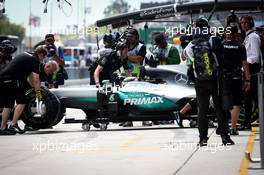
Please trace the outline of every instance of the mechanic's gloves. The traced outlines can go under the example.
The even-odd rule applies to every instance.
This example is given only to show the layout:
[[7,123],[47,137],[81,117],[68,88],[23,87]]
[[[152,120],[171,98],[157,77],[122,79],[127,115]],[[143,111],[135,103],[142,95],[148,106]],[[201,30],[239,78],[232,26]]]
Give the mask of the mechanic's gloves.
[[36,98],[36,102],[35,100],[36,104],[36,108],[37,114],[42,114],[43,112],[41,106],[42,108],[42,103],[44,102],[41,101],[42,97],[41,90],[35,90]]
[[41,90],[37,90],[35,91],[36,95],[36,98],[40,101],[42,98]]

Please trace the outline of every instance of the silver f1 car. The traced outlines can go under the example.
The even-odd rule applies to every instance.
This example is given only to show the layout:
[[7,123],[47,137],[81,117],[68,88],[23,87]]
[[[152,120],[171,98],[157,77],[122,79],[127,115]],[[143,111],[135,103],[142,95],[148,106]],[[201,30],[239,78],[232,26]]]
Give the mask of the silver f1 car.
[[[148,79],[130,81],[124,80],[125,84],[121,87],[116,86],[106,83],[99,89],[94,86],[86,85],[88,86],[77,88],[62,88],[49,90],[42,87],[43,101],[36,103],[35,92],[32,90],[28,92],[28,102],[24,111],[22,118],[25,124],[34,128],[48,128],[57,124],[63,119],[67,108],[81,109],[86,115],[85,119],[80,120],[73,118],[68,118],[63,121],[66,123],[82,123],[82,128],[85,130],[89,130],[91,125],[100,124],[100,130],[106,130],[109,122],[140,121],[150,121],[173,120],[175,119],[174,113],[179,110],[188,102],[195,97],[195,92],[193,83],[188,78],[186,74],[188,68],[184,65],[165,65],[154,68],[152,67],[146,67],[144,70],[144,75]],[[197,109],[195,108],[188,112],[186,117],[183,119],[189,119],[191,128],[197,126]],[[242,107],[239,120],[244,121],[244,111]],[[210,116],[214,117],[214,109],[210,107],[209,114]],[[257,114],[257,107],[253,104],[253,112]],[[252,116],[252,123],[257,119],[256,115]]]
[[187,67],[183,65],[170,65],[166,66],[159,66],[155,68],[150,67],[145,69],[147,80],[137,81],[128,81],[123,87],[113,86],[105,82],[104,86],[98,89],[94,86],[89,86],[77,88],[67,88],[51,89],[50,91],[44,88],[42,90],[44,98],[43,102],[36,104],[34,91],[28,93],[29,101],[23,115],[22,119],[26,124],[35,128],[47,128],[57,124],[57,123],[61,121],[65,114],[66,108],[74,108],[83,110],[86,114],[86,118],[82,120],[70,119],[65,119],[65,123],[82,123],[84,129],[88,130],[93,123],[101,123],[101,129],[106,129],[109,122],[136,121],[144,121],[149,120],[153,121],[166,120],[175,120],[174,112],[178,110],[190,99],[195,96],[195,92],[193,86],[189,81],[186,75]]

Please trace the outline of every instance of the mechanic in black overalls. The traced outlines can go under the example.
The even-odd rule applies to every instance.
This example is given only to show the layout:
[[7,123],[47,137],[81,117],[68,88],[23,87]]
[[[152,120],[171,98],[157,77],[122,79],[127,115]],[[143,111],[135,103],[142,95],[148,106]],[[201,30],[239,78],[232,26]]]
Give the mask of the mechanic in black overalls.
[[[100,50],[99,51],[99,58],[96,62],[95,64],[97,65],[95,69],[93,74],[94,82],[97,87],[102,86],[102,81],[105,80],[110,80],[111,84],[115,82],[114,72],[117,71],[123,66],[124,70],[125,70],[126,76],[131,76],[127,60],[127,47],[123,48],[121,49],[123,50],[114,50],[111,48],[114,41],[114,37],[112,34],[108,34],[103,37],[103,41],[106,47]],[[91,84],[93,83],[91,79]]]
[[198,104],[198,123],[199,135],[200,139],[198,145],[201,146],[206,146],[208,138],[208,121],[207,112],[208,112],[210,96],[212,96],[216,112],[218,124],[218,130],[220,134],[224,145],[229,144],[234,144],[229,135],[229,130],[228,121],[227,117],[223,115],[223,111],[221,103],[221,97],[219,91],[220,90],[218,84],[220,67],[221,65],[221,55],[223,51],[223,46],[220,39],[217,37],[213,37],[207,34],[208,35],[203,34],[205,30],[209,31],[209,24],[207,19],[203,17],[197,19],[196,24],[196,29],[200,29],[194,36],[192,42],[189,43],[184,50],[184,54],[193,62],[195,72],[197,76],[196,77],[195,87]]
[[[45,46],[38,46],[33,54],[28,52],[25,52],[15,57],[0,73],[0,100],[3,105],[4,109],[2,115],[2,120],[0,134],[2,135],[9,134],[22,133],[22,131],[19,127],[17,123],[18,119],[23,111],[25,106],[25,101],[21,98],[25,93],[27,89],[25,89],[24,82],[30,81],[29,82],[36,92],[36,96],[40,101],[42,97],[40,89],[40,78],[39,76],[42,64],[40,63],[44,58],[47,53]],[[45,69],[47,75],[51,74],[57,70],[57,63],[50,63],[48,62]],[[13,120],[8,129],[7,126],[7,121],[14,105],[16,99],[18,104],[16,108],[15,108]]]
[[90,77],[90,85],[96,85],[94,78],[94,73],[98,65],[99,60],[104,57],[109,56],[112,51],[113,53],[113,48],[112,48],[114,43],[114,39],[112,35],[110,34],[105,34],[103,37],[103,43],[104,47],[99,49],[98,52],[98,58],[92,61],[90,65],[88,71],[89,69]]
[[240,114],[240,108],[242,103],[243,93],[243,89],[247,92],[250,88],[250,81],[244,81],[244,89],[243,87],[242,76],[243,78],[242,67],[244,71],[244,80],[250,80],[249,70],[249,66],[246,60],[246,47],[239,42],[238,26],[234,25],[227,28],[228,31],[226,31],[225,40],[223,43],[224,48],[223,61],[223,105],[226,114],[230,116],[229,109],[231,112],[231,122],[230,135],[237,135],[239,134],[236,127],[237,121]]

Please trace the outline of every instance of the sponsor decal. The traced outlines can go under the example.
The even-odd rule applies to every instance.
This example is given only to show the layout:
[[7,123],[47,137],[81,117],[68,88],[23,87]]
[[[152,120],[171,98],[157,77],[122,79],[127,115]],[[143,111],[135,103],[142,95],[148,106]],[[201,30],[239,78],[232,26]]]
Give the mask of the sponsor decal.
[[109,99],[110,102],[114,102],[115,100],[115,94],[110,94]]
[[146,10],[140,13],[140,17],[142,18],[143,17],[148,17],[152,16],[157,19],[160,18],[174,16],[175,14],[175,12],[174,7],[168,7],[166,8],[162,7],[164,8],[159,8],[150,10]]
[[142,98],[125,98],[124,101],[124,105],[134,105],[149,104],[157,104],[164,103],[163,98],[164,97],[146,97]]
[[231,49],[238,49],[239,47],[239,46],[225,45],[224,44],[224,48]]

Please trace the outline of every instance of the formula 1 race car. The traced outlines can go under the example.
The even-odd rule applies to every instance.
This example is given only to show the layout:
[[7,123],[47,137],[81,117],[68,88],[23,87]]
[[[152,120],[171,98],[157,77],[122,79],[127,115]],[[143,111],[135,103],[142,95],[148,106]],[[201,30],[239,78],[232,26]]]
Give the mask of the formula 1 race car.
[[[86,118],[82,120],[70,119],[65,119],[65,123],[83,123],[83,129],[89,130],[91,125],[95,123],[100,123],[102,131],[106,129],[109,122],[138,121],[148,121],[175,120],[174,112],[180,110],[186,102],[195,96],[195,91],[192,84],[189,81],[186,75],[187,67],[183,65],[172,65],[170,66],[159,66],[156,68],[149,67],[145,69],[145,75],[148,76],[148,80],[136,81],[138,80],[132,81],[123,80],[127,83],[123,87],[113,86],[107,82],[99,89],[94,86],[87,85],[86,87],[74,88],[62,88],[49,90],[42,87],[43,101],[35,103],[35,94],[33,90],[28,92],[29,101],[24,112],[22,119],[24,123],[35,128],[47,128],[55,125],[61,121],[65,114],[66,108],[74,108],[83,110],[86,114]],[[196,114],[191,111],[190,114]]]
[[[182,65],[175,65],[171,67],[167,66],[154,68],[146,68],[146,74],[151,78],[148,80],[135,81],[127,82],[123,87],[113,87],[106,83],[104,87],[98,89],[94,86],[89,86],[81,88],[62,88],[49,90],[42,87],[42,92],[43,98],[41,102],[36,101],[34,90],[28,91],[28,101],[22,119],[26,124],[35,128],[48,128],[55,125],[61,121],[65,115],[66,108],[74,108],[83,110],[87,116],[84,120],[68,119],[64,123],[78,122],[83,123],[83,128],[88,130],[93,123],[101,123],[102,129],[106,129],[109,122],[156,120],[170,120],[174,119],[174,112],[177,111],[192,98],[195,97],[195,92],[192,84],[186,75],[187,68]],[[177,3],[140,10],[111,17],[96,21],[96,27],[111,26],[111,28],[119,28],[123,26],[132,25],[143,22],[146,24],[152,21],[157,22],[162,26],[160,19],[184,15],[190,15],[191,22],[194,14],[198,14],[210,12],[209,19],[213,16],[214,12],[220,12],[217,17],[224,21],[222,11],[235,10],[247,10],[246,14],[250,10],[254,11],[259,14],[263,8],[263,0],[243,0],[242,4],[240,0],[226,0],[216,1],[200,2]],[[258,110],[255,104],[252,110],[254,114],[252,121],[256,120]],[[194,109],[187,115],[194,115],[198,112]],[[148,29],[148,25],[145,25],[144,29]]]
[[[195,97],[195,92],[193,83],[188,78],[186,74],[188,68],[184,65],[165,65],[154,68],[152,67],[147,67],[143,70],[145,79],[137,80],[133,80],[136,78],[128,78],[123,81],[124,85],[120,87],[105,82],[103,87],[99,88],[89,85],[77,88],[73,87],[69,87],[49,90],[43,87],[42,88],[43,101],[36,103],[35,93],[33,89],[28,92],[28,102],[24,111],[22,118],[25,124],[37,129],[43,128],[48,128],[57,124],[63,119],[67,108],[73,108],[82,110],[86,115],[85,119],[66,118],[63,123],[82,123],[83,130],[89,130],[91,125],[97,124],[101,130],[106,130],[109,122],[140,121],[164,121],[175,120],[175,112],[180,110],[185,104]],[[190,126],[193,127],[197,126],[197,109],[195,108],[188,112],[185,118],[190,121]],[[212,102],[208,114],[212,119],[216,118]],[[257,119],[257,108],[255,105],[253,110],[255,115],[252,118],[252,122]],[[243,120],[243,107],[239,120]]]

